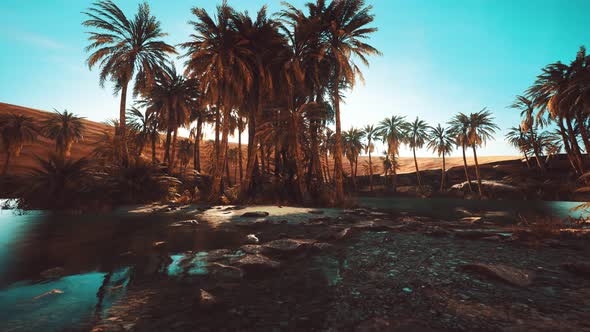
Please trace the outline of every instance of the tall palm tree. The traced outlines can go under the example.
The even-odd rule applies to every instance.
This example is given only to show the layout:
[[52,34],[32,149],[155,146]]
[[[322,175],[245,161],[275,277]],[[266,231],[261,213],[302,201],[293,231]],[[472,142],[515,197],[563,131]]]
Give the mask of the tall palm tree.
[[160,136],[158,132],[158,128],[159,124],[156,112],[150,112],[150,110],[146,110],[145,114],[135,107],[130,108],[127,114],[128,122],[128,127],[136,133],[135,137],[136,153],[135,159],[138,159],[141,155],[147,143],[150,143],[151,147],[151,159],[154,164],[156,161],[156,145],[160,140]]
[[125,165],[128,161],[128,152],[126,140],[126,101],[129,82],[135,78],[134,87],[135,96],[153,83],[155,74],[166,61],[167,54],[176,54],[175,48],[161,40],[167,35],[161,31],[160,23],[151,13],[147,3],[140,4],[137,12],[133,18],[128,18],[118,6],[110,0],[102,0],[95,2],[84,14],[89,18],[81,24],[85,26],[96,29],[96,31],[91,31],[89,39],[90,43],[86,48],[86,52],[92,52],[87,60],[90,70],[97,64],[100,68],[99,78],[101,87],[107,80],[114,83],[115,92],[121,95],[119,118],[120,131],[116,131],[120,136],[120,144],[121,160]]
[[85,128],[85,126],[82,121],[83,117],[76,116],[76,115],[65,110],[61,112],[54,110],[54,113],[47,119],[41,123],[41,133],[45,136],[56,141],[56,153],[62,158],[69,158],[71,154],[71,150],[72,144],[82,139]]
[[471,181],[469,176],[466,155],[466,149],[469,145],[468,141],[468,137],[469,127],[470,121],[469,116],[463,113],[458,113],[448,122],[450,134],[454,137],[456,146],[458,147],[460,146],[462,150],[463,163],[465,176],[468,186],[470,192],[473,192]]
[[[395,115],[379,122],[377,128],[377,134],[387,146],[387,152],[389,155],[389,160],[393,163],[399,154],[399,149],[402,143],[405,141],[406,135],[409,129],[409,125],[403,116],[395,116]],[[394,166],[392,169],[394,189],[395,191],[396,178],[397,174],[397,170]]]
[[[222,192],[222,180],[225,162],[230,126],[231,110],[242,103],[244,97],[251,88],[254,76],[251,64],[254,54],[247,44],[236,31],[233,20],[236,16],[235,11],[224,2],[218,8],[214,19],[203,8],[193,8],[192,11],[197,20],[189,22],[195,31],[189,42],[182,44],[183,48],[187,49],[186,73],[191,77],[198,77],[202,84],[201,89],[205,101],[218,107],[222,121],[222,131],[221,145],[216,149],[219,153],[214,164],[213,177],[209,199],[217,202]],[[219,129],[219,125],[215,126]]]
[[532,144],[532,140],[523,129],[519,126],[520,127],[510,127],[505,137],[509,144],[516,148],[518,150],[524,155],[527,166],[529,168],[531,167],[528,155],[528,153],[531,149]]
[[353,185],[356,189],[356,180],[358,164],[358,157],[362,151],[364,147],[362,142],[364,135],[363,131],[353,127],[343,133],[343,145],[346,157],[349,161],[351,170],[351,178],[353,181]]
[[0,115],[0,142],[6,154],[6,157],[2,171],[2,175],[6,175],[12,157],[19,157],[24,145],[24,144],[34,142],[37,138],[38,129],[34,122],[33,118],[28,116],[11,113],[9,114]]
[[420,173],[417,161],[416,153],[416,149],[419,149],[423,147],[425,143],[429,138],[428,130],[429,126],[426,122],[416,117],[414,122],[410,123],[408,133],[407,131],[406,140],[408,146],[412,149],[418,185],[419,188],[422,188],[421,174]]
[[493,136],[499,128],[493,121],[492,113],[484,107],[480,112],[472,113],[470,115],[468,135],[467,135],[469,144],[473,150],[478,186],[478,191],[480,196],[483,196],[481,178],[476,149],[486,144],[487,140],[493,139]]
[[369,175],[370,191],[373,192],[373,171],[371,155],[374,150],[374,141],[377,137],[378,133],[378,129],[373,125],[366,125],[363,129],[364,136],[367,142],[365,152],[368,153],[369,161],[368,159]]
[[373,33],[376,32],[378,28],[366,27],[374,21],[374,16],[371,12],[373,6],[365,6],[365,0],[349,0],[333,1],[323,10],[325,0],[317,0],[315,6],[323,15],[322,20],[327,30],[323,41],[326,49],[326,53],[333,66],[333,76],[331,84],[332,94],[332,101],[335,113],[335,138],[336,142],[334,155],[335,161],[335,178],[336,200],[341,202],[344,197],[343,185],[342,160],[343,151],[342,145],[340,101],[341,87],[354,88],[355,80],[357,75],[362,78],[362,74],[359,68],[353,61],[353,57],[357,58],[368,67],[369,63],[366,57],[370,55],[378,55],[382,53],[364,41]]
[[427,148],[431,150],[436,153],[439,157],[443,156],[442,157],[441,182],[440,191],[444,191],[445,186],[446,172],[446,156],[452,152],[454,143],[453,138],[450,133],[447,129],[442,127],[439,123],[436,127],[430,128],[430,134],[428,139]]
[[[544,118],[536,118],[534,112],[534,101],[524,96],[517,96],[515,101],[510,107],[521,111],[521,116],[523,119],[521,125],[522,130],[528,133],[538,167],[543,171],[545,170],[544,164],[541,160],[540,154],[541,154],[540,148],[537,143],[538,141],[535,136],[536,132],[535,131],[538,127],[542,127],[545,123]],[[528,164],[528,157],[525,152],[525,155]]]

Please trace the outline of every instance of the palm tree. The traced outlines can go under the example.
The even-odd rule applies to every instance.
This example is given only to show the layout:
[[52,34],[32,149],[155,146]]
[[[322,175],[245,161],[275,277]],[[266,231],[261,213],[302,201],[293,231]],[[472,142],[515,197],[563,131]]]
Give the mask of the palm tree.
[[160,136],[158,132],[158,127],[159,125],[156,113],[149,110],[146,110],[145,114],[135,107],[130,108],[127,114],[128,122],[128,127],[136,133],[135,138],[136,152],[135,159],[139,159],[148,141],[151,145],[151,159],[154,164],[156,161],[156,145],[160,140]]
[[[399,116],[393,116],[390,118],[386,118],[380,122],[377,127],[377,134],[387,146],[387,152],[389,155],[389,160],[393,162],[399,154],[399,149],[401,145],[405,140],[406,135],[410,125],[405,121],[405,117]],[[395,191],[395,186],[397,173],[397,169],[394,167],[392,168],[394,189]]]
[[329,6],[324,9],[325,0],[317,0],[315,7],[317,12],[323,12],[322,20],[327,30],[323,40],[327,55],[333,66],[333,76],[331,84],[332,90],[332,102],[334,106],[336,127],[335,134],[336,143],[334,156],[335,160],[335,178],[336,200],[340,202],[344,199],[343,185],[342,162],[341,158],[343,154],[342,144],[340,102],[341,87],[348,87],[353,89],[356,75],[363,77],[359,68],[353,61],[353,55],[368,66],[367,55],[380,55],[378,50],[365,42],[369,35],[377,31],[377,28],[366,27],[373,22],[375,16],[371,14],[372,6],[365,6],[365,0],[350,0],[332,1]]
[[527,166],[529,168],[531,167],[529,160],[528,153],[531,149],[532,141],[525,131],[520,127],[511,127],[505,136],[506,140],[514,147],[518,150],[524,155]]
[[108,80],[114,83],[114,90],[121,95],[119,118],[120,130],[116,132],[121,136],[120,141],[121,160],[125,165],[128,161],[128,152],[126,140],[126,101],[129,82],[135,78],[134,87],[134,95],[138,94],[153,83],[155,74],[164,65],[168,54],[176,54],[175,48],[161,40],[167,35],[162,32],[159,21],[151,13],[147,3],[140,4],[137,13],[132,19],[128,18],[118,6],[110,0],[101,0],[96,2],[84,13],[88,18],[82,25],[98,30],[89,32],[90,45],[86,47],[86,52],[92,52],[86,62],[91,70],[97,64],[100,68],[99,78],[101,87]]
[[375,126],[371,125],[366,125],[363,129],[364,135],[367,141],[365,152],[368,153],[369,161],[368,159],[369,175],[370,191],[373,192],[373,170],[372,163],[371,154],[374,150],[374,146],[373,143],[376,138],[378,134],[378,130]]
[[493,139],[493,134],[500,128],[494,124],[492,114],[487,108],[483,108],[481,111],[470,114],[469,127],[467,138],[469,143],[473,150],[478,186],[478,191],[480,196],[483,196],[481,178],[477,156],[476,148],[485,145],[488,139]]
[[164,161],[168,163],[170,169],[174,168],[177,135],[178,129],[189,124],[193,112],[200,107],[199,82],[193,78],[186,78],[177,72],[174,65],[164,65],[161,71],[156,74],[154,83],[144,93],[146,98],[145,102],[150,113],[154,113],[159,125],[159,129],[166,130]]
[[343,133],[343,145],[346,157],[349,161],[351,170],[351,176],[353,183],[353,185],[356,189],[356,181],[358,162],[358,157],[363,149],[364,147],[362,142],[364,135],[363,131],[353,127]]
[[446,170],[446,161],[445,157],[452,152],[453,148],[453,139],[448,129],[441,127],[440,123],[436,127],[430,128],[430,133],[427,145],[428,149],[429,149],[436,153],[440,158],[442,155],[441,185],[440,188],[440,192],[444,191],[445,186]]
[[[544,163],[541,160],[540,153],[541,155],[540,148],[537,143],[537,140],[535,136],[535,131],[539,126],[542,127],[545,123],[542,118],[537,118],[537,121],[535,121],[534,109],[534,102],[530,99],[524,96],[516,96],[515,102],[510,106],[511,108],[521,110],[521,116],[523,119],[521,126],[522,130],[529,133],[528,134],[538,166],[543,172],[545,169]],[[525,155],[528,164],[528,158],[525,152]]]
[[469,125],[470,121],[469,117],[463,113],[458,113],[448,122],[449,126],[449,131],[451,135],[455,138],[455,142],[456,146],[461,147],[463,160],[464,170],[465,176],[468,186],[470,192],[473,192],[472,187],[471,180],[469,176],[466,155],[466,149],[468,145],[468,137]]
[[[218,201],[222,192],[222,184],[223,170],[226,160],[226,154],[230,129],[230,117],[232,109],[236,106],[240,105],[247,91],[251,89],[254,75],[250,64],[254,55],[246,43],[235,30],[233,19],[236,15],[234,10],[225,2],[219,6],[214,19],[203,8],[193,8],[192,11],[198,20],[189,22],[195,31],[189,42],[182,44],[183,48],[187,49],[186,71],[190,77],[198,77],[202,84],[201,89],[204,99],[210,104],[215,104],[220,111],[222,131],[221,145],[216,149],[218,153],[214,166],[209,200]],[[216,125],[217,131],[220,125]]]
[[419,149],[423,147],[425,143],[429,138],[428,131],[429,126],[426,122],[416,117],[414,122],[410,123],[406,138],[407,143],[412,150],[416,172],[418,185],[419,188],[422,188],[422,184],[420,172],[418,166],[416,154],[416,149]]
[[61,112],[54,110],[54,113],[47,119],[41,123],[41,133],[45,136],[56,141],[56,153],[62,158],[69,158],[71,154],[71,150],[72,144],[77,142],[82,139],[85,126],[82,121],[83,117],[77,116],[65,110]]
[[189,163],[193,155],[193,144],[190,140],[186,139],[180,141],[178,152],[178,157],[180,162],[181,168],[181,174],[184,174],[187,166]]
[[12,157],[19,157],[24,144],[33,142],[36,140],[38,131],[36,126],[32,117],[11,113],[0,116],[0,136],[2,147],[6,153],[6,157],[2,171],[2,175],[7,175],[9,164]]

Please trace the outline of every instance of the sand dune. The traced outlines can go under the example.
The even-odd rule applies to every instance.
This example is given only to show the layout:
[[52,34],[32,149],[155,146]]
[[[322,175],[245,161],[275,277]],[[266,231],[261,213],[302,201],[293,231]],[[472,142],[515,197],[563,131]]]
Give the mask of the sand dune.
[[[28,169],[36,164],[35,156],[45,157],[55,149],[55,142],[40,136],[38,141],[34,143],[25,145],[20,157],[13,160],[8,172],[14,174],[26,172]],[[102,137],[102,133],[111,128],[105,124],[87,120],[83,120],[86,127],[86,131],[83,141],[73,145],[72,152],[72,157],[77,158],[83,157],[89,155],[95,147],[96,142]],[[0,103],[0,114],[5,113],[14,113],[28,115],[39,121],[46,119],[50,113],[46,111],[38,110],[4,103]],[[440,169],[442,163],[441,158],[418,158],[419,169],[423,170]],[[409,157],[399,157],[400,166],[399,173],[410,173],[415,171],[413,158]],[[211,146],[205,142],[201,144],[201,157],[202,169],[206,170],[209,166],[209,158],[211,155]],[[481,164],[507,160],[517,159],[519,157],[511,156],[482,156],[478,158]],[[447,159],[447,168],[462,166],[463,162],[461,157],[451,157]],[[382,173],[382,158],[374,155],[373,160],[374,173]],[[366,174],[362,166],[369,162],[367,156],[359,157],[358,175]],[[343,159],[345,173],[350,173],[350,166],[347,160]],[[159,158],[163,159],[163,149],[159,145],[157,152]],[[2,165],[6,157],[3,152],[0,156],[0,165]],[[232,178],[235,173],[235,166],[233,164],[230,171]],[[472,158],[468,156],[468,164],[473,164]],[[243,155],[246,156],[246,148],[244,144],[243,149]],[[330,160],[330,167],[333,168],[333,160]],[[231,143],[232,146],[238,146],[234,143]],[[149,154],[149,150],[145,153]]]

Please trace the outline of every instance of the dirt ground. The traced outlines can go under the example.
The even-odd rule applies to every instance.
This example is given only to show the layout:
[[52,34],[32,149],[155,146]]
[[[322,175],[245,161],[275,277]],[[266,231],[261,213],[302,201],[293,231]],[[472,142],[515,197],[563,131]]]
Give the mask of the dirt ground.
[[[587,270],[579,269],[574,274],[563,266],[568,262],[584,265],[590,252],[587,233],[580,229],[556,230],[546,237],[506,222],[471,215],[453,222],[422,217],[398,215],[376,210],[350,210],[336,216],[310,213],[307,221],[292,222],[260,219],[250,223],[224,225],[220,231],[255,235],[261,243],[227,251],[223,256],[209,251],[208,273],[193,274],[186,272],[196,267],[185,266],[184,272],[171,277],[160,269],[157,275],[131,282],[123,299],[114,304],[94,326],[94,331],[160,331],[164,330],[245,331],[452,331],[590,331],[590,281]],[[244,276],[212,275],[213,264],[242,268],[246,272]],[[275,263],[259,262],[255,265],[240,265],[254,251]]]

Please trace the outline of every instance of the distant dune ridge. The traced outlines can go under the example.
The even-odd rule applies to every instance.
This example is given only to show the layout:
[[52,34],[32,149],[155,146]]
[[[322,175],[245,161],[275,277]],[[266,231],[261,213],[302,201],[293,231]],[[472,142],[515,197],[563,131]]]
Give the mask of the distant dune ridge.
[[[35,155],[43,158],[56,149],[53,141],[40,136],[36,143],[25,145],[20,157],[12,159],[9,173],[16,174],[25,172],[36,164]],[[88,120],[83,120],[86,127],[83,141],[72,145],[72,158],[79,158],[88,156],[95,147],[95,143],[101,138],[104,132],[113,128],[105,124]],[[13,113],[28,115],[39,121],[46,119],[51,113],[50,112],[4,103],[0,103],[0,114]],[[434,157],[430,158],[418,158],[419,170],[433,170],[441,168],[441,158]],[[209,159],[211,147],[206,140],[201,143],[201,168],[206,171],[209,167]],[[399,157],[400,168],[398,174],[415,172],[413,157]],[[478,156],[480,164],[490,163],[500,161],[519,159],[515,156]],[[454,167],[461,167],[463,163],[462,157],[447,157],[447,169]],[[381,158],[378,154],[372,157],[374,174],[382,174]],[[359,156],[358,175],[365,175],[363,167],[369,156]],[[350,174],[350,165],[344,158],[343,163],[344,172]],[[157,154],[159,159],[163,159],[163,147],[158,145]],[[151,147],[146,147],[144,153],[146,158],[151,158]],[[235,172],[235,165],[230,165],[230,174],[233,179]],[[5,153],[0,153],[0,166],[4,161],[6,157]],[[244,159],[247,154],[246,143],[242,147]],[[468,157],[468,164],[473,165],[473,159]],[[330,169],[333,169],[333,159],[330,158]],[[237,147],[237,143],[230,143],[230,147]],[[192,168],[192,161],[189,167]]]

